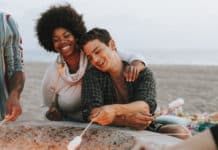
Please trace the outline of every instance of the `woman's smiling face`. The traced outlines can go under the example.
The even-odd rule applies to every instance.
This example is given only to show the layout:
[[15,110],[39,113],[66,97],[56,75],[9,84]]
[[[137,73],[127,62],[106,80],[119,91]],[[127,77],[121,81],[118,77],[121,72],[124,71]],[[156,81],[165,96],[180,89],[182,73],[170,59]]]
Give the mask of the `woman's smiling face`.
[[55,50],[63,56],[66,57],[70,55],[76,51],[75,46],[76,48],[76,41],[72,33],[66,29],[59,27],[61,28],[56,28],[53,33],[52,38],[53,43],[54,47]]

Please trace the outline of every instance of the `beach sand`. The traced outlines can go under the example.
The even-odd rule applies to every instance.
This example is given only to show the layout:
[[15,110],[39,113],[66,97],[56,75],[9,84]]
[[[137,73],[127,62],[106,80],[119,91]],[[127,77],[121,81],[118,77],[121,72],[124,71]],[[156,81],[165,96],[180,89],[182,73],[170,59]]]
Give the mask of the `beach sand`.
[[165,106],[171,101],[179,97],[183,98],[185,102],[184,107],[184,112],[195,113],[200,113],[207,112],[211,113],[217,111],[218,105],[218,89],[217,91],[218,83],[218,75],[217,77],[218,70],[218,66],[189,66],[167,65],[169,66],[163,65],[164,66],[156,65],[151,66],[151,67],[156,77],[157,83],[157,100],[159,106]]
[[[185,103],[183,107],[185,112],[192,113],[198,113],[207,112],[211,113],[217,111],[218,105],[218,89],[217,91],[218,83],[218,66],[193,66],[171,65],[149,65],[153,72],[156,79],[157,94],[157,98],[158,106],[166,106],[171,101],[176,99],[180,97],[184,99]],[[26,81],[25,86],[23,92],[21,96],[21,101],[23,108],[23,113],[19,120],[43,120],[43,115],[45,108],[40,107],[42,100],[41,90],[40,88],[43,75],[49,63],[31,62],[25,63]]]
[[[74,122],[52,122],[45,119],[44,115],[46,108],[41,107],[42,97],[40,88],[43,75],[49,63],[29,62],[25,64],[26,80],[25,86],[21,98],[21,103],[23,108],[23,112],[22,114],[15,123],[5,123],[0,129],[1,134],[0,137],[0,149],[5,150],[36,150],[34,149],[43,150],[67,150],[66,146],[73,137],[80,135],[82,131],[87,124],[83,124]],[[185,100],[184,109],[185,112],[194,113],[201,112],[212,112],[217,111],[218,101],[217,86],[218,88],[218,66],[190,66],[168,65],[148,65],[153,70],[157,85],[157,100],[159,106],[166,106],[171,101],[180,97]],[[155,143],[161,145],[167,145],[176,143],[180,141],[178,139],[164,135],[152,133],[147,131],[141,131],[129,130],[128,128],[102,127],[97,125],[93,125],[87,132],[82,141],[80,149],[96,149],[96,145],[100,149],[132,149],[135,144],[139,141],[143,143],[153,143],[155,138]]]

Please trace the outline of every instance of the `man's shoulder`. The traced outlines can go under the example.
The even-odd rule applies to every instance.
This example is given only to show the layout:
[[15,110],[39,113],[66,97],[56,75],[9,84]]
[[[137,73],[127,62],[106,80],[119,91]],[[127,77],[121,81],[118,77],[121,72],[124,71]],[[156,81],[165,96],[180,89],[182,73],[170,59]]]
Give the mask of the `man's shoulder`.
[[107,76],[107,73],[100,71],[94,67],[92,65],[91,67],[87,69],[85,74],[84,77],[87,78],[97,77],[98,78],[102,76]]
[[145,69],[140,72],[137,80],[141,80],[144,79],[145,80],[150,78],[154,78],[153,75],[153,73],[151,69],[147,67]]
[[99,71],[99,70],[92,66],[86,70],[86,74],[89,73],[102,74],[104,72]]
[[152,75],[153,73],[151,69],[147,67],[145,69],[140,72],[140,74],[145,75]]

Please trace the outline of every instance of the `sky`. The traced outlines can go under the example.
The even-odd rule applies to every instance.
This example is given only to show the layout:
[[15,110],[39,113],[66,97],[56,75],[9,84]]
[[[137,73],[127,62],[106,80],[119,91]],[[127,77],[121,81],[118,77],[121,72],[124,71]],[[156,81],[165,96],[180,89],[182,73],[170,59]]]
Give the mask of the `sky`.
[[212,49],[218,49],[218,0],[70,0],[66,1],[62,0],[12,0],[14,1],[6,0],[0,0],[0,11],[4,11],[10,13],[16,20],[19,26],[20,32],[23,38],[23,46],[25,50],[35,50],[42,49],[39,45],[36,37],[34,27],[35,29],[36,20],[40,15],[43,12],[51,6],[61,4],[70,3],[79,13],[83,15],[87,28],[90,29],[94,27],[99,27],[108,29],[119,47],[123,49],[135,49],[144,51],[157,49],[160,50],[169,49],[175,51],[181,49],[187,50],[189,49],[198,50],[200,49],[206,51]]

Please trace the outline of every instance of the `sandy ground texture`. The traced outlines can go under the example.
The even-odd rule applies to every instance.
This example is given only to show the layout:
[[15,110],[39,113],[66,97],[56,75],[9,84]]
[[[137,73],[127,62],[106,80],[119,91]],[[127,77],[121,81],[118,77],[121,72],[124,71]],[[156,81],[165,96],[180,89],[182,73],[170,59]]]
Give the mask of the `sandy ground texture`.
[[218,105],[218,75],[217,77],[218,71],[218,66],[179,66],[171,65],[166,66],[155,65],[151,66],[151,67],[155,75],[157,83],[157,100],[159,106],[166,106],[170,101],[174,100],[179,97],[183,98],[185,103],[183,107],[184,112],[195,113],[201,113],[206,112],[211,113],[217,111]]
[[[183,107],[184,108],[184,112],[195,113],[209,112],[210,113],[217,111],[218,105],[218,89],[217,91],[218,83],[218,66],[190,66],[168,65],[150,65],[149,67],[153,70],[157,85],[157,98],[158,106],[167,106],[168,103],[180,97],[184,99],[185,103]],[[26,63],[25,69],[26,73],[26,81],[25,85],[24,90],[21,97],[21,101],[23,108],[23,114],[20,119],[23,120],[42,120],[42,113],[45,111],[40,107],[42,100],[41,90],[40,88],[43,75],[49,63]]]
[[[87,124],[82,124],[70,122],[53,122],[47,121],[44,117],[45,108],[40,107],[42,99],[40,86],[44,72],[48,65],[47,63],[26,63],[25,69],[26,75],[26,81],[24,90],[21,96],[21,101],[23,109],[23,113],[15,123],[8,123],[3,125],[0,129],[1,134],[0,139],[0,149],[7,150],[7,149],[14,150],[36,149],[43,150],[61,149],[65,150],[68,142],[74,137],[79,135],[86,125]],[[184,110],[191,113],[200,112],[215,112],[218,105],[218,96],[216,87],[218,87],[218,66],[190,66],[162,65],[150,65],[149,67],[153,70],[157,83],[157,97],[158,105],[163,106],[167,105],[172,100],[181,97],[185,100]],[[163,144],[171,144],[180,141],[171,137],[167,137],[159,134],[155,136],[153,135],[149,137],[150,132],[144,131],[135,131],[110,127],[101,127],[93,124],[92,128],[88,131],[83,140],[81,149],[94,148],[96,144],[101,149],[124,149],[131,149],[137,140],[138,139],[142,141],[155,139],[157,141]],[[145,138],[146,133],[148,136]]]

